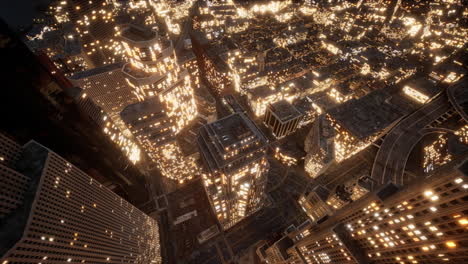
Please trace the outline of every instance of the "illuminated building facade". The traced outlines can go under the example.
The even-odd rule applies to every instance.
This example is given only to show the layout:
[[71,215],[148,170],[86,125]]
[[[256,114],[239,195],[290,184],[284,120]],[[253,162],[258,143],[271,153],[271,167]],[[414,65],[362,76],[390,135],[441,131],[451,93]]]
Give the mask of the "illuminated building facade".
[[165,177],[175,180],[179,183],[184,183],[184,181],[189,180],[199,174],[199,170],[195,162],[194,157],[185,157],[176,139],[176,135],[173,123],[164,110],[164,107],[156,100],[150,99],[145,101],[127,106],[120,114],[121,118],[134,137],[138,140],[142,148],[155,164]]
[[422,166],[424,173],[429,173],[434,170],[446,164],[454,159],[459,156],[464,154],[464,152],[468,151],[468,143],[466,139],[468,125],[465,124],[452,132],[454,133],[448,133],[436,134],[436,138],[433,139],[423,146],[423,155]]
[[[466,211],[467,207],[466,201],[468,164],[466,160],[450,164],[424,179],[424,181],[418,180],[400,190],[391,185],[364,196],[356,202],[344,207],[333,216],[322,223],[302,230],[298,234],[293,234],[297,239],[294,246],[289,251],[289,263],[389,263],[393,264],[408,263],[463,263],[468,261],[466,227],[468,223]],[[301,254],[294,254],[292,249],[296,249]]]
[[230,228],[245,217],[254,213],[263,205],[266,180],[267,173],[269,166],[266,156],[267,139],[250,119],[244,113],[235,113],[202,127],[199,132],[198,143],[202,158],[206,166],[207,172],[203,177],[206,189],[213,209],[224,229]]
[[323,219],[327,216],[332,214],[332,210],[326,203],[331,191],[320,185],[315,187],[311,190],[306,192],[299,198],[298,202],[301,207],[313,223],[316,223]]
[[288,258],[287,249],[288,249],[295,244],[294,243],[292,239],[287,236],[284,236],[284,237],[277,241],[271,246],[266,249],[265,252],[265,259],[266,263],[287,263],[284,261]]
[[[4,202],[9,210],[2,210],[0,217],[2,221],[0,236],[1,254],[0,262],[4,264],[17,263],[120,263],[124,262],[139,263],[161,263],[159,233],[157,222],[56,154],[38,143],[31,141],[22,147],[20,157],[13,166],[0,165],[2,169],[0,175],[1,183],[8,185],[1,188],[0,197],[10,197]],[[17,145],[12,145],[2,140],[2,148],[17,149]]]
[[124,75],[121,69],[122,63],[108,65],[77,73],[69,78],[72,84],[78,86],[74,89],[74,99],[80,111],[90,118],[101,129],[108,139],[118,146],[131,162],[135,164],[141,160],[141,149],[131,135],[127,131],[118,113],[126,106],[137,101],[136,97],[132,92],[125,80]]
[[106,64],[111,64],[121,60],[121,52],[119,52],[119,44],[116,40],[115,19],[115,7],[113,1],[99,0],[90,1],[86,0],[66,0],[62,1],[57,1],[57,5],[51,6],[58,26],[65,27],[71,26],[74,32],[65,37],[72,39],[79,38],[82,48],[82,56],[87,66],[91,68],[102,66]]
[[218,56],[228,51],[223,49],[223,46],[216,45],[211,46],[207,43],[208,41],[204,35],[198,32],[195,32],[190,34],[194,54],[196,55],[198,65],[200,72],[200,77],[204,79],[214,94],[223,95],[228,88],[232,86],[232,79],[229,67],[226,62]]
[[69,78],[72,83],[82,89],[85,97],[89,97],[101,108],[108,114],[115,114],[121,112],[125,106],[135,103],[138,101],[136,97],[132,92],[132,90],[125,80],[126,74],[123,73],[122,69],[123,63],[116,63],[76,73]]
[[127,75],[126,80],[139,102],[128,106],[120,113],[122,119],[144,150],[156,164],[165,177],[176,180],[181,183],[196,176],[198,170],[193,156],[185,157],[175,137],[194,120],[198,112],[193,90],[191,86],[190,77],[187,70],[179,67],[172,42],[161,39],[155,31],[137,26],[131,25],[122,29],[120,37],[128,58],[128,63],[124,65],[122,71]]
[[43,27],[41,32],[32,36],[27,36],[28,40],[26,43],[30,49],[39,56],[46,56],[53,63],[57,70],[60,70],[64,75],[68,76],[75,72],[86,70],[89,67],[84,59],[81,42],[76,33],[66,29],[56,29],[49,25]]
[[297,157],[298,155],[292,151],[291,151],[286,147],[280,146],[275,148],[274,157],[283,164],[287,166],[292,166],[297,165],[300,158]]
[[333,139],[335,134],[333,129],[330,123],[324,116],[321,116],[316,119],[312,125],[311,129],[308,134],[305,141],[305,149],[307,153],[305,158],[304,169],[308,173],[310,177],[315,178],[327,169],[334,161],[334,144]]
[[434,141],[427,145],[423,149],[423,166],[424,172],[428,173],[429,172],[451,161],[453,157],[448,148],[448,136],[444,134],[440,134]]
[[179,67],[173,46],[171,41],[163,41],[157,35],[157,33],[151,30],[131,25],[123,29],[120,35],[122,39],[122,44],[126,51],[129,62],[123,67],[123,71],[128,75],[128,83],[134,89],[134,93],[140,101],[155,97],[162,103],[169,118],[173,119],[175,132],[177,133],[186,126],[189,122],[195,118],[197,111],[189,76],[187,70]]
[[[417,107],[417,103],[400,93],[397,86],[386,89],[381,89],[370,93],[358,99],[349,100],[331,109],[326,111],[327,113],[316,119],[305,142],[305,149],[308,154],[305,161],[305,168],[311,177],[316,177],[322,173],[331,165],[338,164],[355,155],[369,146],[379,138],[386,134],[398,121]],[[324,112],[320,108],[316,108],[317,112]],[[311,105],[314,106],[315,102]]]
[[264,124],[268,126],[272,131],[273,135],[277,138],[282,138],[290,134],[295,132],[301,120],[302,115],[294,106],[287,102],[288,101],[283,100],[269,105],[265,114],[264,119]]
[[191,85],[194,90],[198,89],[201,85],[200,82],[200,78],[199,74],[200,74],[196,57],[194,53],[192,52],[190,39],[186,40],[190,43],[190,47],[185,48],[183,52],[180,52],[182,53],[178,55],[178,63],[182,68],[187,69],[188,72],[190,76],[191,84]]
[[328,118],[335,130],[334,144],[335,158],[338,163],[354,155],[369,146],[372,142],[372,141],[376,139],[374,135],[368,138],[361,139],[353,135],[349,131],[344,128],[337,122],[332,117],[328,116]]
[[296,99],[298,95],[295,90],[293,86],[278,86],[262,85],[247,91],[247,96],[248,102],[252,110],[257,117],[261,117],[265,114],[266,110],[269,105],[282,100],[285,100],[290,103],[295,99]]

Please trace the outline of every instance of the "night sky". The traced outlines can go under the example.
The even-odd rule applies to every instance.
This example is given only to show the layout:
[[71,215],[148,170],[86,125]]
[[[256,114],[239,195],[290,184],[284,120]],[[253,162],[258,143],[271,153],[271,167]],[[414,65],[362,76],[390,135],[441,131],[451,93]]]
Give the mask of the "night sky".
[[32,20],[38,13],[37,8],[42,5],[43,6],[48,4],[51,0],[0,0],[0,16],[10,25],[12,29],[16,30],[23,26],[23,27],[27,27],[32,24]]

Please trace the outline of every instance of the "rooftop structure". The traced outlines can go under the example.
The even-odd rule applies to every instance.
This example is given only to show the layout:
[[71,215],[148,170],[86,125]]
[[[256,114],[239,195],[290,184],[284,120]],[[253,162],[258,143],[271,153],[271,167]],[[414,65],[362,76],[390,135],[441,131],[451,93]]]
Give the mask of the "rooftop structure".
[[301,120],[302,115],[293,105],[286,101],[284,100],[271,104],[270,104],[268,108],[264,118],[264,122],[272,131],[276,138],[281,138],[295,132]]
[[85,71],[75,73],[69,78],[73,84],[81,88],[86,95],[85,96],[89,97],[101,108],[108,114],[113,114],[120,113],[127,105],[135,103],[138,101],[136,96],[133,92],[131,88],[127,83],[125,79],[126,76],[122,70],[123,63],[115,63]]
[[90,1],[80,0],[70,0],[66,1],[60,1],[52,7],[57,25],[64,27],[71,25],[73,33],[68,35],[67,38],[79,38],[83,49],[83,57],[88,67],[97,67],[117,62],[121,60],[121,54],[118,50],[116,39],[116,35],[115,26],[113,22],[116,10],[114,9],[113,4],[103,0]]
[[351,100],[329,111],[327,116],[335,130],[336,134],[334,138],[335,158],[337,162],[341,162],[365,148],[382,135],[398,121],[413,110],[415,106],[409,103],[404,104],[404,99],[398,96],[392,95],[383,90],[378,90],[367,95],[358,100]]
[[206,125],[200,129],[198,141],[201,155],[206,167],[206,173],[203,177],[205,186],[213,209],[224,229],[228,229],[245,217],[252,214],[263,206],[264,198],[264,192],[268,167],[268,162],[266,158],[266,150],[267,140],[255,124],[242,113],[236,113]]
[[127,76],[127,80],[134,93],[141,102],[127,107],[120,115],[129,128],[131,132],[139,141],[144,151],[150,156],[164,176],[176,180],[181,183],[198,175],[194,157],[184,157],[183,152],[176,140],[175,136],[191,123],[197,115],[197,109],[189,74],[186,70],[179,67],[172,42],[161,39],[152,29],[131,25],[122,29],[121,38],[129,60],[123,69]]

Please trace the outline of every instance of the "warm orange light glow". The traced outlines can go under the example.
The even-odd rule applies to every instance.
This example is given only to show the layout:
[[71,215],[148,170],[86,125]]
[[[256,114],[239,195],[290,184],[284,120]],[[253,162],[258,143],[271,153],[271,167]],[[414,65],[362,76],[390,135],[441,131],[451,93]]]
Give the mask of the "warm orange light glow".
[[457,246],[457,244],[453,241],[448,241],[445,243],[448,248],[456,248]]

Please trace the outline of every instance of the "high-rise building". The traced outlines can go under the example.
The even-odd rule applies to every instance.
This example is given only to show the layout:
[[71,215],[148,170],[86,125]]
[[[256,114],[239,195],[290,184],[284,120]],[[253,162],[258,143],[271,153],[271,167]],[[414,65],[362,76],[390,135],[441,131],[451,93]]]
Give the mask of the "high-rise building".
[[285,100],[283,100],[270,104],[267,108],[264,118],[264,123],[271,129],[274,136],[278,138],[281,138],[295,132],[301,120],[302,115],[294,106]]
[[466,202],[468,186],[468,162],[466,158],[462,161],[456,160],[448,164],[427,177],[423,181],[419,180],[399,189],[390,184],[364,196],[360,199],[344,207],[325,221],[316,225],[308,226],[291,235],[296,241],[294,247],[289,248],[288,263],[389,263],[393,264],[406,263],[464,263],[468,261],[468,238],[467,233],[468,217],[467,212],[468,206]]
[[163,107],[157,100],[150,99],[131,105],[125,108],[121,113],[121,118],[135,138],[138,140],[141,146],[156,165],[165,177],[178,181],[178,183],[182,183],[193,178],[199,174],[199,170],[194,156],[185,156],[176,138],[176,137],[171,119],[167,117]]
[[374,91],[358,99],[349,100],[327,111],[327,113],[317,118],[305,142],[305,148],[308,154],[305,161],[305,168],[309,175],[314,178],[320,175],[331,166],[337,165],[362,151],[381,138],[398,122],[408,114],[416,109],[416,105],[404,97],[396,93],[394,89],[382,89]]
[[205,122],[214,122],[217,118],[216,100],[215,99],[204,85],[200,85],[195,91],[195,93],[194,93],[198,111],[198,116],[205,120],[207,121]]
[[106,114],[117,114],[121,112],[123,108],[138,101],[136,96],[126,81],[126,74],[122,72],[123,63],[120,62],[100,67],[94,68],[90,70],[75,73],[69,78],[72,83],[73,84],[81,88],[85,94],[83,99],[85,98],[89,98],[95,102]]
[[327,216],[332,214],[332,209],[328,206],[326,202],[331,192],[326,188],[320,185],[315,187],[311,190],[306,192],[300,197],[298,202],[303,210],[311,220],[313,222],[319,222]]
[[334,140],[335,132],[331,126],[330,122],[324,116],[320,116],[315,119],[308,134],[305,140],[305,151],[308,153],[305,158],[304,167],[305,171],[309,174],[310,177],[315,178],[331,166],[334,161]]
[[97,67],[117,62],[121,60],[121,54],[120,49],[116,40],[115,19],[115,7],[113,1],[99,0],[87,1],[89,0],[65,0],[63,1],[57,1],[56,5],[52,7],[57,24],[61,25],[62,27],[67,28],[70,33],[65,37],[70,39],[79,38],[82,48],[82,56],[89,68]]
[[155,31],[132,25],[122,29],[120,35],[123,47],[126,51],[129,63],[124,66],[123,70],[127,75],[127,79],[134,92],[140,101],[156,96],[165,107],[165,110],[169,117],[174,119],[175,131],[178,132],[194,119],[197,112],[189,75],[187,70],[181,68],[178,64],[174,48],[171,41],[160,38]]
[[89,70],[76,73],[69,78],[72,84],[80,88],[74,88],[74,98],[79,110],[89,117],[102,129],[103,133],[107,135],[110,140],[118,146],[131,162],[135,163],[141,160],[141,151],[136,142],[121,119],[119,113],[128,105],[138,102],[137,98],[128,84],[125,79],[126,75],[122,71],[123,63],[115,63]]
[[131,25],[122,29],[120,36],[128,58],[129,62],[123,66],[123,72],[127,75],[126,80],[140,102],[126,107],[121,113],[120,116],[131,132],[138,140],[145,152],[149,155],[166,177],[176,180],[180,183],[192,178],[199,173],[193,156],[185,156],[179,144],[176,140],[176,136],[194,120],[197,115],[197,109],[189,75],[186,69],[179,67],[173,46],[171,41],[161,39],[155,31],[137,26]]
[[260,209],[262,205],[266,181],[266,176],[269,166],[266,156],[267,146],[267,139],[251,120],[244,113],[235,113],[202,127],[199,132],[198,143],[202,158],[206,166],[207,172],[203,177],[209,198],[215,213],[224,229],[228,229],[245,217]]
[[123,123],[119,114],[124,107],[133,102],[137,102],[136,97],[126,83],[121,70],[122,63],[117,63],[77,73],[69,78],[72,84],[79,86],[73,88],[69,93],[73,98],[80,112],[91,119],[113,143],[117,145],[130,161],[135,164],[141,160],[141,149]]
[[290,237],[286,236],[283,237],[277,241],[271,246],[265,250],[265,261],[268,263],[280,263],[284,262],[287,258],[288,254],[287,255],[287,251],[292,245],[293,247],[294,243]]
[[3,158],[0,162],[0,194],[1,200],[0,221],[0,264],[22,263],[161,263],[158,225],[156,221],[53,152],[33,140],[22,147],[0,134],[0,141]]

